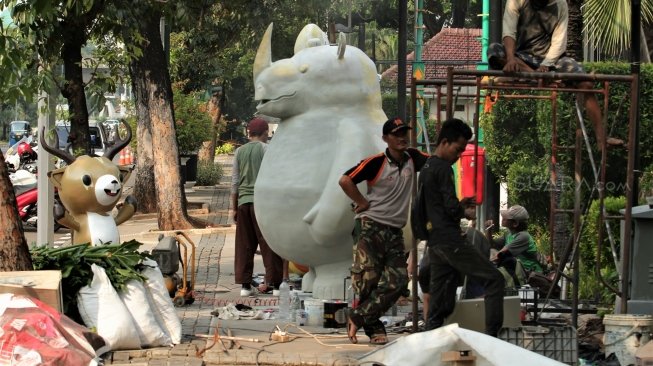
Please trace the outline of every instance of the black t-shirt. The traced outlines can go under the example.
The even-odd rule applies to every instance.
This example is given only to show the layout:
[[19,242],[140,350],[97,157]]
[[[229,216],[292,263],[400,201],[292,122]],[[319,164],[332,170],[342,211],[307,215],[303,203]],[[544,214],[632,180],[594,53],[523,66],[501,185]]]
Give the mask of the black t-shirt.
[[427,215],[433,227],[428,242],[429,246],[440,244],[464,244],[465,242],[460,226],[460,221],[464,215],[464,209],[456,195],[453,173],[453,171],[450,163],[436,156],[431,156],[422,169],[419,178],[424,190]]

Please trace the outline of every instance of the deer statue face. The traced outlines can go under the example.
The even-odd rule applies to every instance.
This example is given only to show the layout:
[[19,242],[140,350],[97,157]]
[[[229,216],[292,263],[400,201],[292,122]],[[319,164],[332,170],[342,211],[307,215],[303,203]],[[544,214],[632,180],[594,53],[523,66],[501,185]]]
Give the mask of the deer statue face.
[[49,172],[49,176],[53,184],[58,190],[60,198],[65,208],[72,214],[77,214],[85,212],[106,213],[111,211],[120,198],[124,182],[132,172],[128,166],[117,166],[111,161],[105,157],[80,156],[69,166]]
[[[41,146],[50,153],[63,159],[68,165],[62,168],[48,172],[48,177],[58,191],[60,200],[66,211],[55,213],[58,222],[73,230],[73,244],[88,243],[95,245],[110,243],[118,244],[120,239],[117,226],[132,216],[136,206],[135,200],[128,196],[114,219],[111,212],[120,199],[124,184],[132,172],[132,166],[118,166],[112,162],[113,157],[124,147],[128,144],[131,137],[131,129],[126,123],[127,134],[125,139],[117,138],[113,145],[105,151],[104,156],[85,155],[74,158],[69,152],[50,147],[45,140],[45,129],[43,129],[40,138]],[[59,146],[58,140],[54,146]]]

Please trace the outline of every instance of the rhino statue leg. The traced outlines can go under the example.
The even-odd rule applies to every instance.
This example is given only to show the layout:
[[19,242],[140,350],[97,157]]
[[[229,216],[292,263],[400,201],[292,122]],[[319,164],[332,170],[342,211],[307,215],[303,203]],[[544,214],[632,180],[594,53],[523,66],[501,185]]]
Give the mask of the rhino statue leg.
[[[311,272],[307,273],[304,277],[309,274],[309,279],[312,283],[309,285],[311,290],[308,290],[305,286],[306,277],[302,281],[302,288],[305,291],[312,291],[313,298],[318,299],[343,299],[345,278],[350,275],[351,260],[348,261],[344,261],[320,265],[314,268],[311,268]],[[315,276],[313,279],[310,275],[314,272]]]

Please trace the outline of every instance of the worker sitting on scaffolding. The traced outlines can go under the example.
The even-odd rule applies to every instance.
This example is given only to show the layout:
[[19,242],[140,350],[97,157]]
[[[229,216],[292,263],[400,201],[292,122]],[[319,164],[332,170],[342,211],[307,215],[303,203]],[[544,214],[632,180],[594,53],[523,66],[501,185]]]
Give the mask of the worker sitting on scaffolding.
[[[584,73],[583,67],[573,58],[565,56],[567,43],[568,10],[566,0],[507,0],[503,20],[502,44],[496,43],[491,44],[488,49],[488,60],[490,68],[503,71],[507,73],[522,72],[545,72],[554,71],[566,73]],[[601,111],[594,92],[576,94],[578,98],[584,98],[584,104],[594,128],[598,145],[601,150],[606,144],[610,146],[624,146],[624,141],[617,138],[606,138],[605,129],[603,125]],[[593,89],[593,83],[589,81],[580,81],[576,85],[579,89]]]

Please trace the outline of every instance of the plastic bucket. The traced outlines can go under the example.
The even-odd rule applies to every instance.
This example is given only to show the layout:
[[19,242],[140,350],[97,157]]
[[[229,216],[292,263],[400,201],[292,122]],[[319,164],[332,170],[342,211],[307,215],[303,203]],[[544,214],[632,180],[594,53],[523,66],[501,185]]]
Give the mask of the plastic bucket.
[[639,347],[644,345],[650,341],[650,334],[653,329],[653,316],[649,315],[625,314],[609,314],[604,317],[603,322],[605,329],[604,339],[605,355],[615,354],[621,365],[626,365],[635,364],[635,354]]
[[306,325],[311,326],[323,326],[324,300],[318,299],[304,299],[304,308],[306,312],[307,316]]

